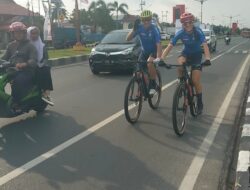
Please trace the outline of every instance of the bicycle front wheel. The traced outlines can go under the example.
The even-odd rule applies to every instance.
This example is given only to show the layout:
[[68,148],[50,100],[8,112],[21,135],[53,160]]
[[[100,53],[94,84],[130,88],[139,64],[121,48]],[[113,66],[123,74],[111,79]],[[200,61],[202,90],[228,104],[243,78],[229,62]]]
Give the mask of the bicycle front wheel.
[[184,133],[186,125],[186,116],[188,104],[187,93],[187,91],[184,83],[179,83],[174,94],[173,101],[172,110],[172,114],[173,128],[175,132],[178,136],[182,136]]
[[138,119],[140,115],[142,107],[142,99],[143,97],[141,89],[141,84],[134,76],[130,81],[126,89],[125,93],[124,104],[124,108],[125,116],[127,121],[133,124],[133,123],[137,122]]
[[160,106],[159,105],[161,99],[162,89],[162,81],[161,76],[159,71],[157,69],[157,73],[155,81],[156,83],[156,91],[154,95],[150,96],[149,95],[148,102],[149,104],[152,109],[156,109]]

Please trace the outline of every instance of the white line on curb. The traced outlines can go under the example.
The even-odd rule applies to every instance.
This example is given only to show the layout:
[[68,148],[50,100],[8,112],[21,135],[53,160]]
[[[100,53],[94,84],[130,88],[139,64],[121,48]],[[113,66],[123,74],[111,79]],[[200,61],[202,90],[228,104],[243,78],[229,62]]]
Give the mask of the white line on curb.
[[250,114],[250,108],[247,108],[246,111],[246,116],[249,116]]
[[243,126],[242,133],[241,137],[250,137],[250,124],[244,124]]
[[239,154],[237,166],[237,172],[247,172],[248,170],[249,165],[250,167],[250,151],[240,151]]

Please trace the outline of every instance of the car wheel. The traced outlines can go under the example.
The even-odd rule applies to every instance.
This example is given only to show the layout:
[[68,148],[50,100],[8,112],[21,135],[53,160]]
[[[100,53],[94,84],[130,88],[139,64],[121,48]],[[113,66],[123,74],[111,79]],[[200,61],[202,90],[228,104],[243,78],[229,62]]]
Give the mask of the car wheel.
[[93,65],[94,64],[89,64],[91,70],[93,74],[97,75],[98,73],[99,75],[99,71],[97,70],[96,69]]

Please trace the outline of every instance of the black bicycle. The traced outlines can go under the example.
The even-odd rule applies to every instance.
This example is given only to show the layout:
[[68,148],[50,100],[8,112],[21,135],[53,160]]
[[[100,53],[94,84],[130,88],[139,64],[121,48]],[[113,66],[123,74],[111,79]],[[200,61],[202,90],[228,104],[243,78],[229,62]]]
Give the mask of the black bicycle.
[[[195,92],[194,85],[192,81],[192,69],[190,73],[188,70],[189,65],[187,64],[180,65],[178,64],[165,64],[162,60],[160,64],[160,66],[164,66],[168,69],[172,68],[173,67],[182,67],[183,69],[183,75],[179,82],[177,86],[173,97],[172,112],[172,116],[173,128],[175,132],[178,136],[182,136],[184,134],[186,126],[186,119],[188,108],[189,107],[191,115],[194,117],[198,116],[197,111],[197,96]],[[208,66],[212,63],[204,62],[200,65],[203,66]]]
[[[124,102],[124,106],[125,116],[127,121],[133,124],[133,123],[137,122],[138,119],[140,115],[142,108],[142,102],[148,100],[149,106],[153,109],[157,109],[159,105],[161,97],[162,89],[162,81],[160,73],[155,64],[156,71],[157,73],[155,81],[156,82],[155,87],[155,93],[152,95],[149,94],[149,74],[145,72],[141,69],[137,69],[133,74],[133,76],[129,82],[126,89],[125,93]],[[140,62],[137,63],[140,64]]]

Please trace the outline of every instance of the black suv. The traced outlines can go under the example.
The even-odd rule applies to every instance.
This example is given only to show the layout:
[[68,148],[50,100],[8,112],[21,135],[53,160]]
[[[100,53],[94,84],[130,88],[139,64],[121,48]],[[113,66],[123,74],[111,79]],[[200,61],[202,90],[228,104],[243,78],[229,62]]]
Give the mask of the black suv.
[[127,29],[125,30],[116,30],[112,31],[105,36],[101,42],[92,49],[89,58],[89,65],[91,70],[93,74],[97,74],[101,72],[126,71],[133,71],[140,52],[141,50],[141,46],[139,38],[135,38],[131,41],[126,41],[126,37],[131,30]]

